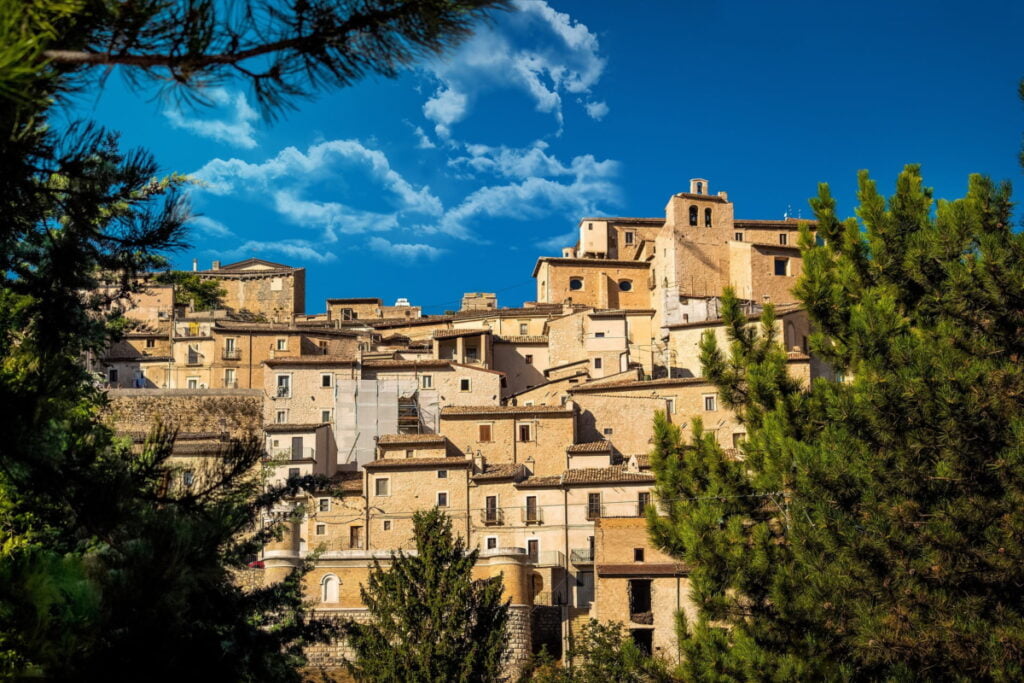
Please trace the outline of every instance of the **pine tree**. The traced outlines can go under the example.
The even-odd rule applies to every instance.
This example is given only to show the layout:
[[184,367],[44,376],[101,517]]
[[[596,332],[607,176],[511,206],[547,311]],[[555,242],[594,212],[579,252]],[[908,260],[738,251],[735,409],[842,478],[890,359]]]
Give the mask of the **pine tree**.
[[811,202],[817,219],[816,235],[804,227],[800,241],[805,267],[795,291],[812,320],[811,350],[835,368],[839,382],[820,378],[802,388],[785,374],[785,352],[776,344],[770,306],[759,329],[748,324],[731,292],[726,292],[725,321],[731,342],[724,352],[709,334],[701,344],[704,372],[746,424],[748,438],[738,459],[704,436],[683,447],[676,429],[659,420],[654,469],[668,516],[649,520],[655,542],[692,566],[693,595],[700,617],[680,631],[688,676],[700,680],[829,679],[909,679],[1006,680],[1024,677],[1024,390],[1024,236],[1011,230],[1010,188],[972,175],[964,199],[935,202],[912,164],[899,175],[895,193],[886,201],[866,173],[860,173],[858,219],[838,220],[827,184]]
[[360,681],[405,681],[412,683],[482,682],[499,680],[506,646],[509,603],[502,600],[503,585],[501,577],[473,580],[472,571],[477,559],[478,550],[467,551],[463,539],[453,537],[451,520],[435,508],[415,513],[413,519],[416,554],[399,551],[392,555],[390,566],[385,569],[376,561],[367,584],[359,591],[372,619],[366,624],[350,622],[343,627],[356,656],[349,664],[350,672]]

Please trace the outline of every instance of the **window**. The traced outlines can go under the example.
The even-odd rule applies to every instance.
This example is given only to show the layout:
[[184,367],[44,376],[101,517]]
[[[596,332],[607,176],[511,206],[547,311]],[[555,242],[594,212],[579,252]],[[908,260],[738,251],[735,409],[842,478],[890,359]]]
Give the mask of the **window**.
[[666,398],[666,412],[669,414],[673,414],[675,411],[675,404],[676,406],[675,398]]
[[301,472],[300,468],[288,468],[288,479],[296,479],[301,476]]
[[486,549],[491,550],[497,548],[497,537],[490,536],[485,539],[485,545]]
[[471,380],[467,378],[462,378],[464,379],[460,379],[460,391],[467,392],[471,390]]
[[276,340],[276,350],[281,351],[287,350],[287,338],[280,338]]
[[448,492],[437,492],[436,503],[436,507],[448,507]]
[[527,555],[530,562],[537,563],[539,558],[539,539],[527,539]]
[[789,259],[784,257],[776,257],[774,260],[774,274],[777,276],[789,276]]
[[341,319],[344,321],[348,321],[357,319],[357,313],[350,308],[341,308]]
[[331,410],[321,410],[321,423],[327,423],[331,422]]
[[533,364],[533,355],[531,354],[526,354],[524,358],[526,364]]
[[382,527],[384,531],[390,531],[392,528],[392,524],[391,520],[384,520],[382,524]]
[[627,230],[624,234],[624,244],[630,245],[634,244],[634,239],[635,233]]
[[359,549],[363,548],[363,536],[362,532],[363,530],[362,526],[352,526],[349,530],[349,547],[355,549]]
[[595,358],[594,361],[594,368],[597,369],[602,369],[602,359],[600,358]]
[[390,496],[389,487],[389,478],[382,477],[375,480],[375,495],[380,496]]
[[604,338],[605,336],[605,332],[595,332],[595,338]]
[[602,508],[601,501],[601,493],[588,493],[587,510],[587,519],[597,519],[601,517]]
[[446,470],[437,470],[437,478],[442,479],[447,479],[448,475],[448,471]]
[[632,282],[629,280],[623,280],[618,283],[620,291],[627,292],[631,291],[632,287]]
[[199,388],[199,377],[187,377],[187,389],[195,389]]
[[583,279],[578,277],[574,277],[569,279],[569,286],[570,290],[577,291],[583,289],[584,283]]
[[634,562],[644,562],[644,548],[634,548],[633,552],[633,556]]
[[422,375],[421,378],[421,388],[426,389],[432,388],[432,375]]
[[746,432],[737,432],[732,434],[732,438],[733,448],[740,448],[742,444],[746,438]]
[[197,365],[201,363],[199,350],[198,345],[190,344],[188,346],[186,363],[189,365]]
[[498,507],[498,500],[497,496],[485,496],[484,522],[488,524],[493,524],[500,523],[501,519],[501,514]]
[[518,425],[518,441],[523,442],[529,442],[533,440],[532,436],[533,436],[532,424],[528,423],[522,423]]
[[325,374],[321,374],[321,387],[332,387],[332,375],[328,373],[323,373]]
[[787,245],[788,243],[788,236],[786,233],[783,233],[779,234],[779,244],[782,245]]
[[319,498],[318,501],[318,510],[321,512],[326,512],[330,511],[330,498]]
[[316,532],[315,530],[316,535],[321,536],[326,535],[326,524],[316,524]]
[[525,517],[524,521],[527,523],[535,523],[539,522],[539,512],[537,504],[537,496],[526,496],[526,504],[524,513]]
[[286,398],[290,397],[290,375],[284,374],[277,375],[276,384],[277,389],[276,394],[276,398]]
[[704,215],[704,225],[709,228],[712,227],[712,212],[710,208],[705,208]]
[[734,237],[735,241],[742,242],[743,240],[743,234],[742,232],[738,232],[734,234]]
[[703,396],[704,408],[705,411],[713,411],[717,410],[717,398],[715,394],[709,394]]
[[608,427],[610,428],[604,428],[603,430],[603,434],[607,436],[613,434],[613,428]]
[[340,587],[340,582],[337,576],[328,573],[321,581],[321,601],[324,603],[336,603],[339,601]]
[[[116,384],[118,380],[118,370],[115,368],[110,368],[108,371],[108,376],[110,384]],[[194,387],[188,387],[191,388],[196,388]]]
[[319,348],[324,355],[326,355],[328,351],[328,342],[324,340],[319,340],[317,343]]
[[225,370],[224,379],[224,383],[226,387],[234,387],[236,380],[235,369],[229,368]]
[[155,346],[155,342],[156,340],[151,338],[147,338],[149,339],[146,339],[146,348],[154,348]]
[[278,424],[282,424],[287,422],[287,410],[277,410],[275,416],[275,422]]
[[684,323],[688,323],[689,321],[689,315],[687,314],[683,314],[682,317],[683,318],[682,322]]
[[528,323],[520,323],[519,326],[519,334],[522,335],[528,335]]
[[638,492],[638,517],[644,516],[646,508],[651,504],[650,496],[650,492]]
[[699,194],[703,194],[703,183],[701,182],[697,182],[696,185],[696,193]]
[[652,608],[652,581],[649,579],[631,579],[628,585],[628,591],[630,607],[630,617],[631,621],[642,623],[650,623],[645,621],[642,615],[650,615]]
[[698,210],[696,206],[690,206],[689,211],[689,226],[698,226]]
[[492,438],[492,428],[491,424],[479,424],[478,427],[478,442],[490,442]]
[[181,475],[181,479],[183,487],[191,487],[194,483],[195,479],[194,470],[184,470]]

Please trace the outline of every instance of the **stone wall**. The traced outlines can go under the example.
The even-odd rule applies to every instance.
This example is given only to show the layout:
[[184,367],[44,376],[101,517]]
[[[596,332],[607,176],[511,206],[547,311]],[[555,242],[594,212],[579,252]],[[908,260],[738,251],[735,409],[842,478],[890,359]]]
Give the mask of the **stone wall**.
[[562,653],[562,627],[561,614],[562,606],[533,606],[531,613],[531,633],[532,649],[534,653],[538,653],[545,647],[549,655],[556,659],[561,659]]
[[109,403],[105,413],[116,430],[124,432],[148,432],[159,423],[176,428],[181,432],[226,433],[233,438],[262,433],[262,391],[242,389],[235,390],[139,389],[118,389],[107,392]]

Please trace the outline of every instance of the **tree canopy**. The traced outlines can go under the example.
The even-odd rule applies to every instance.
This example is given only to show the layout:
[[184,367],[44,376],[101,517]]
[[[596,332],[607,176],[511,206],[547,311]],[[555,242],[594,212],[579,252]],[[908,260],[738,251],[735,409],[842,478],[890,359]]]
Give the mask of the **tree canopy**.
[[416,512],[413,517],[413,534],[416,553],[408,554],[400,550],[392,555],[389,567],[384,568],[376,561],[367,584],[359,589],[370,616],[369,623],[348,622],[343,628],[356,655],[349,664],[350,671],[359,681],[406,681],[420,683],[500,681],[502,659],[506,646],[509,602],[502,599],[503,588],[501,576],[474,580],[471,575],[479,552],[475,549],[468,552],[463,539],[453,537],[451,520],[437,509]]
[[833,367],[838,380],[820,378],[803,387],[787,374],[785,352],[775,339],[773,311],[767,306],[760,326],[750,326],[731,291],[725,294],[724,319],[730,344],[723,351],[710,334],[702,342],[702,366],[727,406],[736,410],[748,429],[740,460],[725,452],[697,423],[690,444],[684,444],[679,428],[659,416],[653,465],[667,516],[648,518],[656,544],[693,566],[692,596],[699,608],[699,621],[687,625],[682,641],[688,675],[704,680],[767,679],[1016,679],[1024,675],[1024,480],[1024,366],[1020,363],[1024,331],[1024,236],[1012,230],[1009,186],[971,175],[963,199],[935,202],[916,165],[909,165],[897,178],[895,194],[885,199],[866,172],[860,173],[857,218],[840,222],[827,184],[811,202],[817,219],[816,234],[804,225],[800,242],[805,268],[795,290],[813,322],[810,350]]

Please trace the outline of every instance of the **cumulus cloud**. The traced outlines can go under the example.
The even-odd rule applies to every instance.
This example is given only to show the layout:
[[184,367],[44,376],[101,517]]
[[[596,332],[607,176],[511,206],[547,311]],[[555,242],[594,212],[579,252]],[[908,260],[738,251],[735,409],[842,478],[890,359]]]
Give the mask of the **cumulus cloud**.
[[[237,159],[213,159],[192,175],[201,181],[203,190],[216,195],[246,194],[263,201],[270,199],[274,210],[294,224],[304,227],[320,229],[326,242],[336,241],[338,233],[349,234],[390,229],[398,225],[399,217],[408,214],[438,216],[443,213],[443,205],[427,186],[417,187],[392,168],[387,156],[381,151],[369,148],[356,140],[332,140],[313,145],[303,152],[294,147],[288,147],[262,162],[252,163]],[[349,172],[350,176],[376,184],[382,189],[381,196],[390,201],[390,211],[363,209],[335,201],[323,201],[306,196],[312,186],[326,184],[335,188],[340,182],[344,171]]]
[[253,122],[258,119],[258,114],[248,103],[244,93],[230,93],[222,88],[214,88],[203,93],[217,109],[230,108],[229,116],[220,119],[202,118],[187,118],[176,108],[167,108],[163,113],[173,127],[189,131],[201,137],[209,138],[229,145],[246,149],[251,149],[257,146]]
[[300,260],[322,263],[328,263],[336,260],[335,254],[324,250],[316,244],[301,239],[288,239],[277,241],[259,241],[251,240],[246,242],[237,248],[225,253],[230,258],[240,258],[257,253],[277,253]]
[[[518,11],[503,16],[497,24],[482,27],[448,59],[433,61],[428,68],[440,84],[423,107],[423,115],[435,124],[435,133],[442,138],[450,137],[452,126],[468,116],[473,97],[493,87],[511,87],[523,91],[532,99],[537,110],[553,115],[561,131],[563,120],[563,93],[574,94],[581,103],[599,81],[605,67],[605,59],[601,57],[598,38],[587,26],[552,8],[543,0],[517,0],[513,3]],[[601,101],[584,105],[588,115],[598,120],[607,113],[607,106]]]
[[436,144],[429,138],[420,126],[413,126],[413,132],[417,139],[417,149],[431,149],[436,148]]
[[368,246],[374,251],[383,255],[403,260],[412,261],[421,259],[434,260],[446,251],[424,243],[393,243],[381,237],[374,236],[369,239]]

